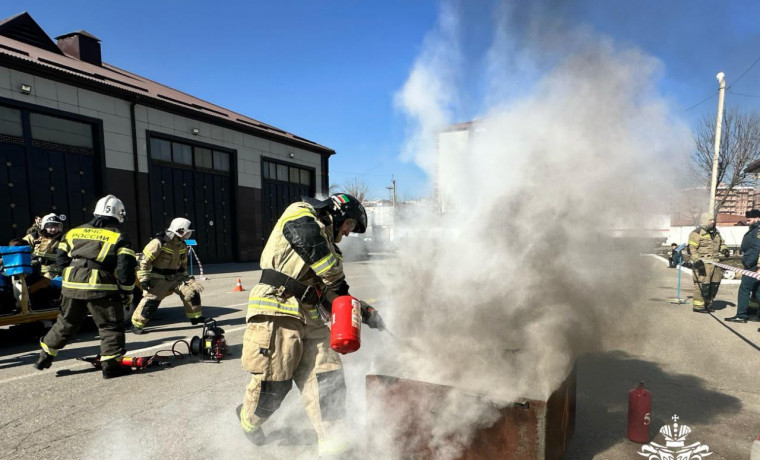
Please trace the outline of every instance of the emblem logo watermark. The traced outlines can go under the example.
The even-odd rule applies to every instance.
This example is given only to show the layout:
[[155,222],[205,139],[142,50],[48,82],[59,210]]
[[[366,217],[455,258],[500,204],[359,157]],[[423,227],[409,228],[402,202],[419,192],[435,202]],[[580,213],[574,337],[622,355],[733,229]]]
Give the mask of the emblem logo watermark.
[[712,455],[708,445],[697,442],[686,445],[686,439],[692,431],[688,425],[678,424],[679,418],[677,414],[672,417],[673,423],[670,425],[663,425],[659,431],[665,437],[665,446],[653,442],[643,445],[637,453],[641,456],[645,457],[649,460],[701,460],[706,457]]

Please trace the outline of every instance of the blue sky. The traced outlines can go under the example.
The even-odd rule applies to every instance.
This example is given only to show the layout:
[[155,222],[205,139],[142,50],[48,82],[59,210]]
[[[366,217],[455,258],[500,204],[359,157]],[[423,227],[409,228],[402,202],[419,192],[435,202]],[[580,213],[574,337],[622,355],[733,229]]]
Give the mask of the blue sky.
[[[401,89],[439,16],[439,2],[431,0],[235,1],[141,1],[110,3],[71,0],[66,2],[36,1],[24,6],[1,5],[0,16],[8,17],[26,9],[51,37],[83,28],[101,39],[104,61],[326,145],[338,151],[331,161],[331,183],[341,184],[356,178],[367,183],[374,198],[387,198],[392,174],[396,178],[400,198],[420,198],[429,193],[425,174],[414,164],[398,160],[407,131],[406,117],[394,105],[394,94]],[[672,101],[675,111],[691,123],[703,116],[715,116],[718,70],[726,73],[729,86],[760,57],[760,1],[725,2],[684,0],[584,1],[519,2],[513,28],[520,30],[521,15],[541,14],[592,29],[626,45],[639,47],[663,62],[662,80],[653,82],[664,97]],[[498,0],[452,2],[461,19],[460,44],[467,61],[478,61],[489,46]],[[760,105],[760,62],[728,91],[725,104],[755,110]],[[476,84],[462,89],[462,101],[452,121],[464,121],[478,115],[484,89]],[[477,66],[472,66],[463,81],[477,81]]]

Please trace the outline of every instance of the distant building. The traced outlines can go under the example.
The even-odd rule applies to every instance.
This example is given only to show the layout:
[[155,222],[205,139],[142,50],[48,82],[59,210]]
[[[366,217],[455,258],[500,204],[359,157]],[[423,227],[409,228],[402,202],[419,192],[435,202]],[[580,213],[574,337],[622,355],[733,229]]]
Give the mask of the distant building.
[[283,209],[303,195],[327,194],[330,148],[192,96],[102,61],[100,40],[83,30],[62,35],[54,42],[26,12],[0,22],[0,244],[24,234],[35,216],[52,212],[68,215],[67,225],[78,225],[91,219],[95,201],[105,194],[112,193],[124,201],[129,219],[124,227],[138,249],[154,234],[165,228],[173,217],[186,217],[194,223],[197,251],[204,263],[258,260],[266,238]]
[[455,161],[447,161],[447,159],[454,158],[460,158],[466,154],[472,131],[475,127],[475,121],[471,121],[448,126],[439,131],[437,137],[437,153],[435,157],[434,200],[437,206],[439,212],[447,212],[449,205],[449,199],[445,190],[443,190],[442,186],[449,174],[457,174],[457,171],[451,171],[446,168],[456,167],[460,163]]
[[[754,209],[759,202],[758,197],[760,190],[753,187],[734,187],[728,195],[726,200],[720,209],[721,213],[744,216],[747,211]],[[721,185],[716,192],[716,202],[726,196],[726,191],[727,187]]]

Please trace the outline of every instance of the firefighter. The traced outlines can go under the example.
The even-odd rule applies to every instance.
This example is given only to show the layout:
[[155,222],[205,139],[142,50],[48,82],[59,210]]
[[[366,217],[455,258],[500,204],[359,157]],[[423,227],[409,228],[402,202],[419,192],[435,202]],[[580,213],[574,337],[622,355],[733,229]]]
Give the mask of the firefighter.
[[707,313],[711,312],[710,306],[718,291],[722,277],[722,269],[708,262],[718,262],[722,251],[726,249],[723,239],[716,227],[715,219],[708,214],[702,214],[700,221],[700,226],[690,233],[687,248],[692,264],[694,286],[693,297],[693,312]]
[[56,267],[55,262],[57,249],[62,237],[63,222],[66,216],[59,216],[52,213],[44,216],[41,220],[38,231],[28,233],[22,238],[28,242],[32,249],[33,264],[39,265],[41,274],[47,278],[52,279],[61,274]]
[[[760,210],[753,209],[745,213],[746,218],[748,219],[749,229],[743,237],[741,245],[742,259],[743,269],[755,272],[758,272],[758,259],[760,256]],[[734,316],[724,318],[724,320],[730,322],[745,323],[749,320],[757,320],[757,316],[750,317],[748,313],[750,302],[757,293],[760,281],[749,276],[742,276],[737,299],[737,310]]]
[[101,361],[103,378],[107,379],[124,375],[130,372],[131,368],[121,366],[119,359],[125,352],[124,315],[124,304],[130,302],[135,281],[136,258],[129,242],[118,227],[124,222],[126,213],[122,202],[112,194],[99,199],[95,207],[93,220],[67,232],[58,247],[56,264],[63,274],[62,300],[61,313],[56,322],[41,341],[42,349],[34,367],[42,370],[50,367],[55,356],[74,336],[89,312],[98,328],[101,339]]
[[39,232],[41,228],[42,216],[36,215],[34,219],[33,225],[26,230],[26,235],[35,235]]
[[132,316],[132,332],[136,334],[144,334],[144,328],[164,298],[173,292],[179,295],[184,307],[187,318],[195,325],[204,321],[201,310],[201,297],[202,285],[190,277],[187,272],[188,249],[185,239],[189,238],[192,232],[190,228],[191,222],[183,218],[174,218],[166,231],[159,234],[145,246],[142,253],[137,274],[140,286],[143,291],[143,296]]
[[[320,456],[337,455],[349,449],[340,432],[344,415],[346,390],[341,361],[338,354],[330,348],[329,339],[330,332],[320,317],[319,304],[328,305],[339,295],[348,295],[349,289],[343,271],[342,258],[336,243],[351,232],[364,233],[367,225],[366,211],[359,201],[347,194],[337,194],[323,200],[308,198],[290,205],[278,220],[268,239],[260,259],[262,279],[250,292],[246,318],[247,326],[243,341],[241,367],[252,374],[242,405],[237,408],[242,428],[253,443],[259,445],[266,441],[261,426],[279,407],[294,382],[301,393],[304,406],[318,437]],[[365,302],[361,302],[362,320],[371,328],[384,330],[384,323],[377,311]]]

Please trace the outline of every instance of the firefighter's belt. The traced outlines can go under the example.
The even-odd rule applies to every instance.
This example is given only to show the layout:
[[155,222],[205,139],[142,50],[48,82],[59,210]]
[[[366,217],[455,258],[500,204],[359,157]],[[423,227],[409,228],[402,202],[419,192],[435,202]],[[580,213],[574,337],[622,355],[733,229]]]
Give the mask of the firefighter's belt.
[[269,285],[276,288],[284,287],[284,294],[291,296],[308,305],[315,305],[319,300],[319,295],[313,286],[309,286],[289,276],[275,270],[269,269],[263,269],[260,283]]
[[[82,267],[92,269],[110,271],[104,265],[98,262],[83,258],[73,258],[70,264],[71,267],[79,268]],[[110,269],[111,272],[114,269]]]
[[153,267],[151,270],[154,274],[155,273],[166,276],[176,275],[181,271],[178,269],[165,269]]

